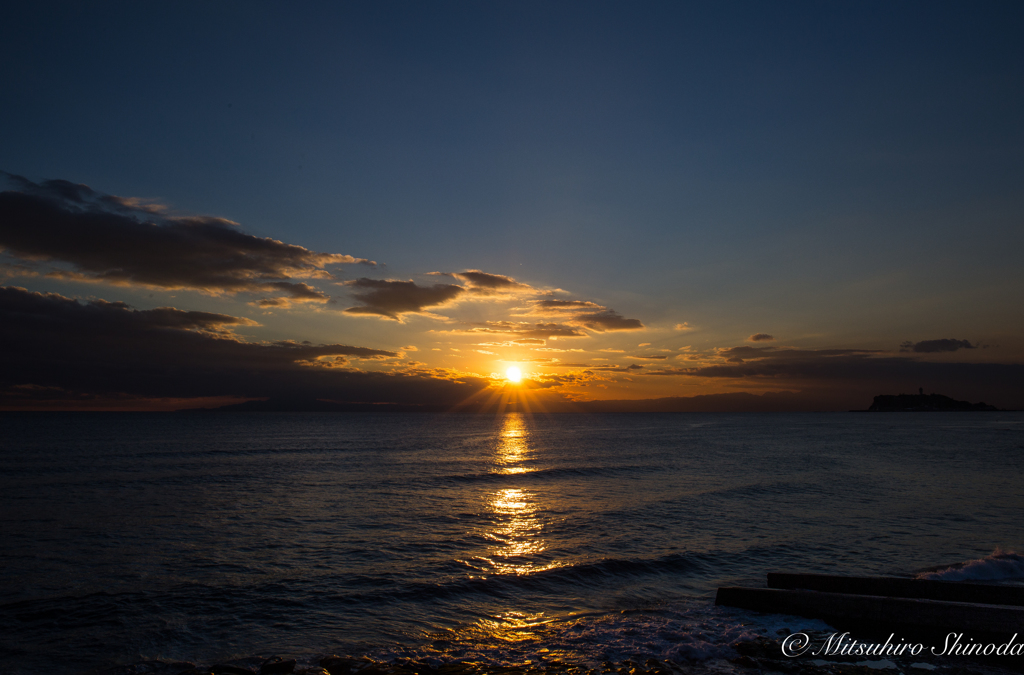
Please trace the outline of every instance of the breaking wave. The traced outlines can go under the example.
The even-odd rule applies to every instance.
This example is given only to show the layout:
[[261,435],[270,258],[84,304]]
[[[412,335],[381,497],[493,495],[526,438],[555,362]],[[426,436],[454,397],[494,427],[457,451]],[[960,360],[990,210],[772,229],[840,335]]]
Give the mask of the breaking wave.
[[1015,552],[997,549],[993,553],[986,557],[955,564],[944,568],[927,570],[915,575],[921,579],[952,581],[989,581],[1020,580],[1024,579],[1024,556]]

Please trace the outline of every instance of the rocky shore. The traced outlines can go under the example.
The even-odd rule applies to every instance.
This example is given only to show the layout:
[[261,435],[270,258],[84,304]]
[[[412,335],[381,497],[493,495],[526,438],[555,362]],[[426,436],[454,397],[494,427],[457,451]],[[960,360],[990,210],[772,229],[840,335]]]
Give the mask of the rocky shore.
[[[253,657],[212,664],[153,660],[90,670],[86,675],[679,675],[781,673],[796,675],[877,675],[887,673],[900,673],[978,675],[1004,675],[1021,672],[1020,665],[981,658],[956,658],[932,656],[926,653],[915,656],[891,656],[880,658],[823,655],[786,658],[781,651],[783,636],[738,642],[733,645],[734,657],[704,662],[684,663],[650,658],[642,661],[627,660],[594,664],[573,663],[561,660],[556,656],[514,665],[461,661],[434,663],[404,658],[382,661],[364,657],[329,655],[309,658]],[[812,641],[824,640],[826,635],[811,635]]]

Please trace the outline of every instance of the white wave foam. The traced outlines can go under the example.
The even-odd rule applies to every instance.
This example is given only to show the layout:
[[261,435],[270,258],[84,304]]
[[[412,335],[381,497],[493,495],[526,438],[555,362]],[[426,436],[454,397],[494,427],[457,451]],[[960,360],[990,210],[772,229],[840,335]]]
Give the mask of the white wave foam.
[[956,564],[940,570],[931,570],[918,574],[917,578],[922,579],[951,581],[982,580],[989,581],[1024,579],[1024,555],[1009,551],[1004,552],[998,549],[987,557]]

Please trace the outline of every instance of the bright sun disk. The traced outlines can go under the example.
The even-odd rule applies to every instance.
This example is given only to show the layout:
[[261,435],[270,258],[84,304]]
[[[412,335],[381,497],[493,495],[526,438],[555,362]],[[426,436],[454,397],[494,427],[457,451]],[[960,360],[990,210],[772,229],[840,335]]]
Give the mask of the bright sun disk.
[[522,376],[519,368],[514,366],[508,368],[506,372],[506,376],[509,381],[513,383],[518,383],[521,379]]

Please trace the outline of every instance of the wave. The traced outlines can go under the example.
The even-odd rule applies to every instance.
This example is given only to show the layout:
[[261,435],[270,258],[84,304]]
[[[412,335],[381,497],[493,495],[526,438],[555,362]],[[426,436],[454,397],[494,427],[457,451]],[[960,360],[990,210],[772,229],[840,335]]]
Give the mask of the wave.
[[[568,617],[551,621],[511,623],[502,627],[493,623],[480,624],[433,635],[433,641],[414,647],[382,649],[373,656],[386,661],[402,656],[437,665],[459,660],[499,665],[532,664],[531,668],[543,668],[545,661],[555,658],[597,667],[603,661],[621,662],[626,659],[641,661],[650,658],[692,664],[736,657],[734,646],[738,643],[778,636],[799,630],[832,631],[824,622],[783,615],[762,615],[713,605],[707,600],[690,599],[646,609]],[[716,667],[712,672],[723,672]]]
[[932,580],[955,581],[966,581],[970,580],[985,581],[1019,580],[1024,578],[1024,556],[1015,552],[997,549],[987,557],[959,563],[942,568],[932,568],[918,573],[915,578]]
[[120,625],[142,615],[161,616],[180,612],[204,615],[222,613],[259,622],[282,611],[327,612],[354,610],[439,601],[463,603],[474,598],[518,598],[524,593],[544,594],[564,592],[567,586],[583,591],[648,575],[705,573],[710,562],[699,555],[670,555],[651,560],[607,559],[596,562],[555,567],[528,574],[497,574],[474,578],[455,578],[439,583],[423,581],[403,581],[391,575],[350,575],[312,580],[286,579],[256,584],[218,585],[187,583],[163,589],[108,591],[27,599],[0,604],[0,627],[42,628],[58,621],[66,627],[85,627],[107,624]]

